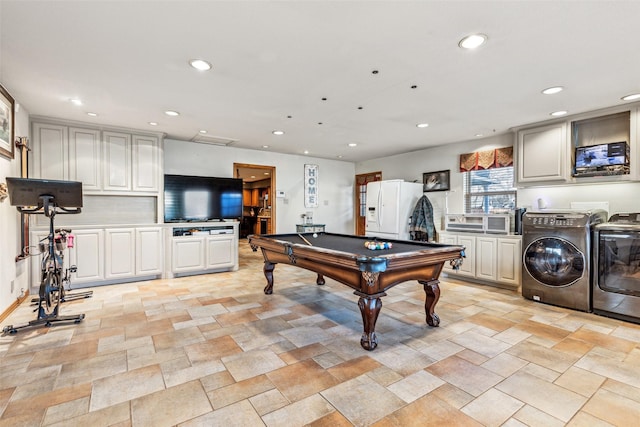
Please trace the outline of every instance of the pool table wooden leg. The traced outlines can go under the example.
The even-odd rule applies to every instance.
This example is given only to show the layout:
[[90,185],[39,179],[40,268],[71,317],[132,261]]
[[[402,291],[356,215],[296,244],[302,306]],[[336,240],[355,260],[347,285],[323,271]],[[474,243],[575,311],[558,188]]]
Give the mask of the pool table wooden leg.
[[439,280],[433,280],[431,281],[419,281],[423,286],[426,296],[425,303],[426,321],[428,325],[436,327],[439,326],[440,320],[439,316],[435,312],[435,307],[439,299],[440,295]]
[[264,293],[268,295],[272,294],[273,292],[273,271],[275,267],[276,264],[266,261],[264,262],[264,266],[263,268],[264,274],[267,280],[267,284],[265,288],[264,289]]
[[375,326],[382,304],[379,295],[367,295],[355,293],[360,296],[358,303],[362,316],[364,329],[360,342],[362,347],[367,350],[370,351],[374,350],[377,346],[378,342],[375,332]]

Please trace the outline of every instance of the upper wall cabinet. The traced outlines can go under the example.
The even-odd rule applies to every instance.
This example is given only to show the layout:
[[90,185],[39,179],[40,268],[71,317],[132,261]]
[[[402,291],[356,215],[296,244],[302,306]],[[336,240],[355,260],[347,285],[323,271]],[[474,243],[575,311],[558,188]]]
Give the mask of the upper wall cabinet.
[[85,194],[97,194],[130,192],[148,194],[157,194],[160,190],[160,135],[141,134],[78,126],[68,126],[63,123],[43,122],[32,122],[33,150],[31,176],[41,178],[82,181]]
[[518,131],[517,150],[517,179],[518,183],[526,184],[553,181],[566,181],[568,177],[567,156],[568,142],[565,122],[542,126]]

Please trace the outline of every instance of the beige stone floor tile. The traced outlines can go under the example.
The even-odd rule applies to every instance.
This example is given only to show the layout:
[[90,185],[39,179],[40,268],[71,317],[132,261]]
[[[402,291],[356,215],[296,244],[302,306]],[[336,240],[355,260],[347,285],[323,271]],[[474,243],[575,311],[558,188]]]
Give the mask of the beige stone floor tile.
[[182,359],[186,357],[184,349],[182,347],[170,348],[156,352],[155,348],[152,344],[147,346],[134,348],[126,350],[126,357],[127,369],[130,370],[136,369],[150,365],[161,364],[177,359]]
[[410,403],[425,395],[444,384],[446,383],[439,378],[423,370],[421,370],[403,378],[400,380],[390,385],[386,388],[404,401]]
[[583,411],[593,416],[617,426],[631,426],[640,424],[640,406],[636,401],[606,390],[598,390],[589,400],[584,406]]
[[254,426],[256,427],[265,425],[249,401],[244,400],[218,410],[205,414],[188,421],[178,424],[179,427],[206,426]]
[[196,327],[165,332],[159,334],[153,335],[153,342],[158,352],[159,351],[175,347],[180,347],[199,342],[205,341],[205,338],[200,330]]
[[218,359],[235,354],[241,353],[242,349],[229,335],[220,337],[206,340],[206,341],[188,345],[184,347],[187,356],[192,364],[206,363],[214,359]]
[[216,410],[229,405],[274,389],[276,385],[265,375],[262,375],[210,390],[207,394],[211,403]]
[[437,398],[441,400],[454,408],[459,409],[466,405],[470,402],[474,400],[474,396],[460,389],[449,383],[445,383],[430,393],[429,395]]
[[559,351],[538,345],[529,341],[525,341],[513,346],[507,350],[507,353],[520,358],[556,371],[561,373],[565,371],[577,361],[578,357]]
[[50,406],[55,405],[90,396],[91,390],[91,383],[84,384],[48,391],[36,396],[29,396],[29,398],[17,400],[11,399],[2,414],[2,418],[9,418],[21,416],[26,413],[32,411],[43,416],[46,409]]
[[475,397],[477,397],[504,379],[502,377],[488,370],[455,356],[451,357],[436,363],[426,368],[426,371],[461,389]]
[[461,351],[455,354],[459,358],[467,361],[476,365],[481,365],[491,358],[466,348]]
[[466,321],[471,322],[484,327],[489,328],[497,332],[502,332],[514,326],[516,323],[497,314],[488,314],[485,312],[475,314],[466,318]]
[[194,381],[163,390],[137,398],[131,401],[131,416],[132,426],[152,426],[156,427],[173,426],[211,412],[212,408],[206,394],[199,381]]
[[406,404],[391,392],[374,381],[365,375],[364,375],[339,384],[320,393],[324,398],[353,424],[362,426],[369,425],[402,407]]
[[36,368],[62,364],[90,358],[96,355],[98,348],[98,339],[94,339],[78,343],[71,343],[63,347],[43,350],[35,352],[29,366],[29,370]]
[[363,356],[340,363],[327,369],[328,374],[329,373],[339,381],[345,381],[356,377],[383,366],[380,363],[368,356]]
[[393,346],[380,346],[374,351],[369,353],[369,357],[403,375],[408,375],[424,368],[432,364],[435,360],[422,353],[402,344],[398,344]]
[[566,424],[558,419],[530,405],[524,405],[512,418],[522,423],[527,426],[544,427],[562,427]]
[[279,390],[275,388],[250,397],[249,400],[259,415],[264,415],[286,406],[291,403]]
[[498,390],[509,395],[565,422],[567,422],[578,412],[587,399],[583,396],[543,380],[530,374],[523,372],[518,372],[495,386]]
[[224,370],[226,371],[217,372],[213,374],[200,378],[200,380],[206,392],[209,392],[222,387],[235,383],[235,381],[228,371]]
[[279,354],[279,356],[285,363],[290,364],[296,363],[305,360],[327,353],[328,353],[328,349],[321,344],[317,343],[316,343],[294,349],[290,351],[284,352]]
[[480,422],[485,426],[500,426],[524,405],[524,403],[498,390],[492,388],[488,390],[473,401],[461,409],[462,412]]
[[225,367],[220,360],[212,360],[208,362],[204,362],[171,371],[163,371],[163,376],[166,387],[173,387],[177,385],[199,379],[215,373],[225,371]]
[[504,342],[478,333],[474,330],[470,330],[449,339],[452,342],[490,358],[495,356],[510,348],[512,346]]
[[561,375],[554,383],[567,389],[573,391],[586,397],[590,397],[599,389],[606,379],[605,377],[590,372],[576,367],[571,367]]
[[165,386],[160,368],[157,364],[146,367],[129,371],[93,381],[92,386],[90,411],[95,411],[140,397],[164,389]]
[[313,395],[267,414],[262,417],[262,421],[269,427],[300,427],[305,426],[335,411],[335,408],[324,398],[318,394]]
[[637,343],[636,342],[589,330],[585,328],[581,328],[581,329],[571,334],[571,338],[579,340],[614,351],[627,353],[634,349]]
[[456,354],[462,351],[465,347],[445,339],[431,344],[432,345],[426,345],[422,348],[416,348],[417,350],[426,355],[431,359],[435,361],[441,360]]
[[481,364],[480,366],[506,378],[527,365],[528,362],[524,360],[506,353],[501,353]]
[[552,341],[557,343],[571,334],[571,332],[564,329],[534,321],[528,320],[518,324],[517,327],[525,332],[529,333],[534,336],[544,339]]
[[[309,359],[292,365],[288,365],[279,369],[274,370],[266,374],[273,383],[289,401],[294,402],[302,399],[333,386],[339,382],[338,379],[325,370],[313,360]],[[299,380],[304,378],[304,382]]]
[[619,427],[604,421],[589,414],[585,412],[581,412],[575,415],[570,422],[565,425],[568,427]]
[[89,409],[90,397],[86,396],[81,398],[62,403],[55,405],[49,406],[46,410],[43,422],[41,423],[45,426],[70,420],[79,417],[88,413]]
[[240,381],[266,373],[282,367],[286,365],[275,353],[269,350],[253,350],[224,357],[222,361],[236,381]]
[[519,372],[529,374],[539,378],[545,381],[553,383],[555,381],[560,377],[561,373],[533,363],[529,363],[521,369],[520,368]]
[[404,377],[395,371],[385,366],[382,366],[370,371],[366,374],[368,376],[379,384],[385,387],[400,380]]
[[624,383],[611,379],[607,379],[602,386],[602,389],[610,391],[628,398],[634,400],[640,404],[640,388],[634,387]]
[[312,422],[307,424],[306,427],[350,427],[354,425],[341,414],[337,411],[334,411]]
[[605,377],[610,378],[628,385],[638,388],[640,388],[640,367],[637,365],[607,357],[594,352],[590,352],[578,361],[574,366]]
[[481,427],[481,424],[462,412],[458,409],[435,397],[427,395],[385,417],[372,425],[372,427],[379,427],[390,426],[399,427],[442,426]]
[[126,351],[122,351],[115,353],[110,353],[102,355],[97,355],[93,358],[80,360],[62,365],[60,373],[57,379],[56,387],[60,387],[91,382],[95,380],[126,372],[127,368]]

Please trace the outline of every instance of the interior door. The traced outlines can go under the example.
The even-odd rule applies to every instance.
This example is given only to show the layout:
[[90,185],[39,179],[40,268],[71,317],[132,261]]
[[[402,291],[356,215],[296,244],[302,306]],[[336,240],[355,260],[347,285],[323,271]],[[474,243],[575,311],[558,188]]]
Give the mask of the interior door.
[[366,199],[367,183],[382,180],[382,172],[372,172],[374,173],[360,174],[355,176],[355,203],[356,219],[355,223],[356,227],[355,232],[356,235],[365,235],[366,231]]

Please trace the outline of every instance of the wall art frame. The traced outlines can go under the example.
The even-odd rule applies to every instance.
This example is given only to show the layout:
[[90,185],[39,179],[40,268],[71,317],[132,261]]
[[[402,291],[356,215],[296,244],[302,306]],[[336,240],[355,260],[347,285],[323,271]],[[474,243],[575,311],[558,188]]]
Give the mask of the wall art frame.
[[15,100],[1,84],[0,87],[0,155],[9,159],[14,159],[14,143],[15,121],[14,113],[15,105]]
[[450,170],[441,170],[443,171],[438,171],[423,173],[423,192],[450,191]]

